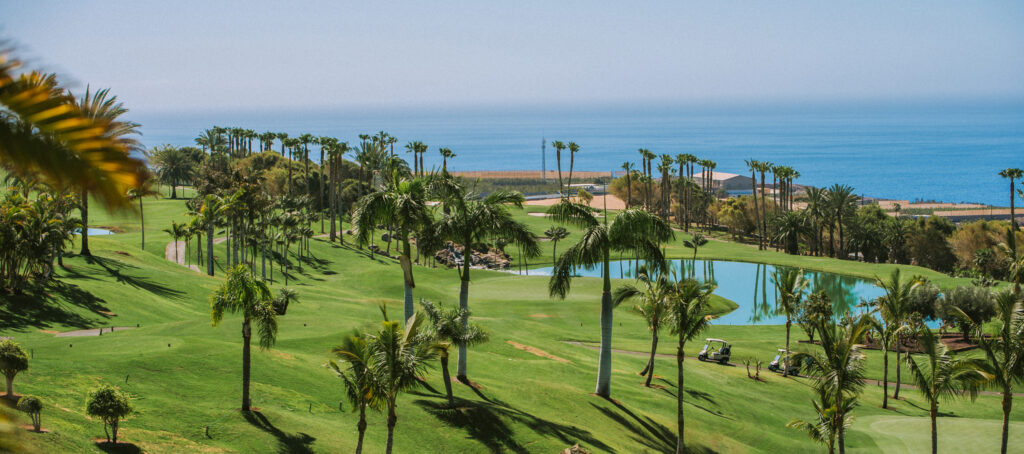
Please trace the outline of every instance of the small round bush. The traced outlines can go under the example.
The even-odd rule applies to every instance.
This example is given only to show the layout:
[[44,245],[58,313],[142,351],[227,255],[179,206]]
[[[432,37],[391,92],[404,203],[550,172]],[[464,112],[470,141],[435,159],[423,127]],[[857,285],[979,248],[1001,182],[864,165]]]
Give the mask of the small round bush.
[[26,413],[30,416],[35,431],[40,431],[41,425],[41,417],[42,403],[37,397],[31,396],[22,396],[19,400],[17,406],[18,409]]
[[[133,409],[129,396],[115,387],[105,385],[90,393],[86,411],[88,415],[98,417],[104,422],[104,429],[108,442],[113,441],[116,445],[118,428],[120,420],[132,413]],[[106,431],[108,426],[111,428],[112,435]]]

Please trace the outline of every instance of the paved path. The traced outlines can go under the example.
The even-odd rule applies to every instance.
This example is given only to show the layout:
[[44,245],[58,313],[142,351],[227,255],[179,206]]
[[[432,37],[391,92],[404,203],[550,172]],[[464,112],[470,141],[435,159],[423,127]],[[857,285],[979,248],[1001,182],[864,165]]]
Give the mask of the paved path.
[[[182,266],[186,266],[186,243],[183,241],[169,242],[165,248],[165,259],[174,263],[177,256],[176,263]],[[226,241],[226,237],[214,238],[214,244],[220,244]],[[202,272],[198,265],[194,264],[188,266],[189,268],[197,272]],[[177,248],[177,254],[175,251]]]
[[135,329],[137,327],[125,326],[121,326],[117,327],[108,327],[92,329],[87,329],[64,332],[55,334],[55,337],[76,337],[99,336],[105,333],[109,334],[115,332],[131,329]]

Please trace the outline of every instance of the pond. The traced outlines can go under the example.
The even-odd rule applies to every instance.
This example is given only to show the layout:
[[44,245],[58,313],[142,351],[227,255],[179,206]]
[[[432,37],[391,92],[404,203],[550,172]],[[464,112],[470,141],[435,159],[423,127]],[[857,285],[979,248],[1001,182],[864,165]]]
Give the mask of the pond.
[[[786,267],[745,262],[715,261],[675,259],[670,261],[670,266],[679,275],[689,275],[706,282],[715,282],[717,287],[714,293],[736,303],[737,309],[715,320],[715,324],[749,325],[784,324],[786,318],[775,314],[776,291],[771,276],[776,270]],[[868,280],[824,272],[805,272],[812,290],[824,290],[832,300],[835,314],[840,315],[852,311],[859,312],[858,303],[881,296],[885,293]],[[635,261],[611,261],[612,278],[632,279]],[[577,276],[601,277],[601,266],[587,269],[577,269]],[[530,269],[529,275],[551,275],[552,267]]]

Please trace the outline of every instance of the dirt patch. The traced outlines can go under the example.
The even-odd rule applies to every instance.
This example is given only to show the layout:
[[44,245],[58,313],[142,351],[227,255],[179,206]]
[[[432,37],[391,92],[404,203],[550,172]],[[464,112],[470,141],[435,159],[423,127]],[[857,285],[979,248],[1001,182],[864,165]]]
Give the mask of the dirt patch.
[[529,314],[528,316],[532,318],[554,318],[555,316],[550,315],[546,314],[539,313],[535,314]]
[[19,426],[19,427],[30,432],[37,433],[47,433],[51,432],[50,430],[44,427],[41,427],[39,431],[36,431],[32,425],[30,424],[23,424]]
[[572,363],[569,360],[556,356],[544,351],[531,346],[526,345],[515,342],[508,340],[507,343],[518,349],[525,351],[534,355],[554,360],[559,362],[566,363]]
[[269,352],[274,356],[275,356],[282,359],[289,360],[294,360],[295,358],[294,356],[288,353],[282,351],[276,350],[270,350]]
[[124,256],[130,257],[133,256],[129,253],[125,251],[114,251],[114,253]]
[[108,316],[116,316],[116,314],[110,311],[97,311],[97,313]]

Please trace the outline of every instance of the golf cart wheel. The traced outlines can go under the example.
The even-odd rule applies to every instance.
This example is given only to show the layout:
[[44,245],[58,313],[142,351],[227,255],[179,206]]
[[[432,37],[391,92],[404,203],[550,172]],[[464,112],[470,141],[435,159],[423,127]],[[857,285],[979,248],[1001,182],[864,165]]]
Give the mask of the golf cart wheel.
[[728,360],[723,358],[724,359],[719,360],[719,363],[722,365],[726,365],[728,364]]
[[704,355],[698,355],[698,360],[702,361],[702,362],[706,360],[706,356]]

